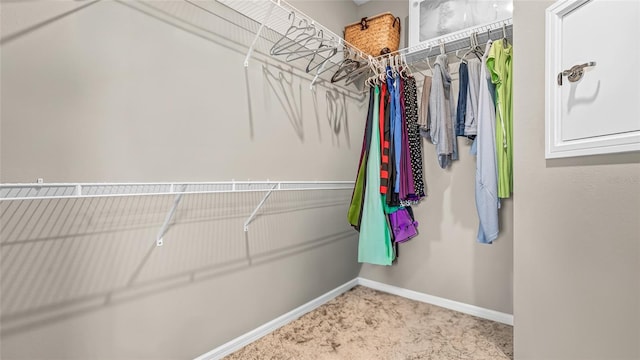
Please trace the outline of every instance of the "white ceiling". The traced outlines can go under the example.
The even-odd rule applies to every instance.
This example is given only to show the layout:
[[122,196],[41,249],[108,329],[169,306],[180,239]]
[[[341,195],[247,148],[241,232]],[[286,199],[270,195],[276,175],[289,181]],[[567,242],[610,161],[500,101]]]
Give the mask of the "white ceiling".
[[369,1],[370,0],[353,0],[356,5],[361,5]]

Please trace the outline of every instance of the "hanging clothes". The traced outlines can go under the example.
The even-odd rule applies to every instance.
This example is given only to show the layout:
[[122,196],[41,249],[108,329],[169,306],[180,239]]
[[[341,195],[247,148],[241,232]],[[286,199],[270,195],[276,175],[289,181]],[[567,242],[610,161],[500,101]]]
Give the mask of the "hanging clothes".
[[468,80],[468,86],[466,106],[464,122],[464,135],[470,137],[477,135],[477,123],[479,104],[479,97],[481,81],[481,68],[483,67],[479,59],[474,58],[469,60],[467,64]]
[[411,165],[411,155],[409,146],[409,142],[405,99],[406,94],[405,91],[406,85],[405,81],[402,77],[398,77],[399,89],[399,103],[401,111],[402,142],[401,151],[401,165],[400,188],[400,201],[402,206],[408,206],[417,200],[415,193],[413,178],[413,169]]
[[456,112],[456,127],[455,131],[457,136],[465,136],[465,120],[467,104],[467,94],[469,86],[467,63],[465,60],[460,62],[458,71],[459,75],[459,85],[458,100]]
[[[373,125],[370,128],[371,138],[366,169],[367,179],[364,195],[364,203],[362,211],[362,218],[360,226],[360,231],[358,251],[358,261],[382,265],[391,265],[394,258],[394,254],[391,239],[390,229],[387,221],[387,217],[384,211],[382,199],[380,193],[380,159],[381,161],[379,132]],[[374,101],[373,109],[379,109],[379,100],[380,90],[378,86],[375,86],[373,96]],[[379,123],[379,111],[373,111],[372,125]]]
[[360,227],[364,197],[364,193],[366,182],[366,166],[368,158],[368,150],[370,146],[371,138],[370,133],[373,125],[374,99],[374,91],[371,87],[369,97],[369,104],[367,117],[367,121],[365,125],[365,131],[363,137],[363,142],[356,180],[347,217],[349,224],[359,231]]
[[408,76],[404,82],[404,103],[406,119],[408,138],[410,159],[413,178],[414,194],[415,198],[407,199],[409,200],[418,201],[425,196],[423,167],[422,144],[420,137],[418,120],[419,118],[418,112],[416,79],[412,76]]
[[419,115],[418,119],[419,131],[421,135],[431,142],[430,135],[430,127],[429,104],[430,94],[432,82],[432,76],[425,76],[423,83]]
[[486,63],[492,43],[490,39],[486,46],[486,50],[482,60],[479,89],[478,120],[478,134],[472,146],[472,153],[477,153],[475,184],[475,191],[476,205],[479,218],[479,227],[477,241],[481,243],[492,243],[497,237],[499,233],[499,225],[498,210],[500,206],[500,201],[498,197],[498,177],[496,165],[496,115],[495,106],[492,95],[493,89],[490,76]]
[[397,175],[398,174],[394,180],[394,192],[399,204],[400,195],[399,197],[400,189],[401,169],[402,145],[403,140],[402,133],[403,135],[402,122],[402,115],[400,103],[400,78],[398,74],[396,77],[391,79],[394,89],[394,95],[393,99],[394,103],[394,110],[395,112],[393,118],[394,123],[393,130],[393,136],[395,167]]
[[380,180],[381,184],[380,189],[380,194],[386,194],[388,190],[390,174],[389,170],[390,138],[389,110],[387,105],[389,96],[387,90],[387,85],[383,83],[381,86],[379,110],[379,125],[381,148],[381,161]]
[[512,45],[503,40],[494,42],[490,49],[487,61],[487,66],[490,72],[491,80],[496,87],[496,107],[497,127],[496,131],[497,153],[498,180],[498,195],[501,199],[510,197],[513,190],[513,152],[512,129],[513,116],[512,107]]
[[442,54],[437,56],[434,68],[434,74],[432,82],[429,104],[429,113],[431,118],[430,127],[430,134],[431,140],[436,146],[436,151],[439,165],[442,169],[449,167],[452,161],[458,159],[457,142],[454,123],[455,119],[455,111],[451,91],[451,77],[448,71],[448,64],[447,55]]
[[[385,198],[385,202],[390,206],[394,207],[400,205],[399,192],[397,185],[399,185],[400,150],[399,148],[401,139],[396,136],[400,130],[400,123],[395,120],[399,113],[399,108],[397,112],[395,107],[399,104],[396,101],[396,93],[398,93],[395,83],[391,68],[387,65],[386,72],[386,83],[389,95],[387,108],[389,111],[389,122],[390,126],[389,141],[390,145],[389,152],[389,184]],[[387,115],[385,112],[385,118]]]

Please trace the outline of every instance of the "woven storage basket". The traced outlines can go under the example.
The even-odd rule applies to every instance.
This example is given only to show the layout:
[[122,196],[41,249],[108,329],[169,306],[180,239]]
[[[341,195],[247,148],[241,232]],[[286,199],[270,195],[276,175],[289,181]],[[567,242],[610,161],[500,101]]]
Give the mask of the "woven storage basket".
[[345,26],[344,35],[346,41],[365,53],[375,57],[390,52],[397,51],[399,46],[400,34],[400,18],[394,17],[391,13],[387,12],[375,16],[362,18],[361,21]]

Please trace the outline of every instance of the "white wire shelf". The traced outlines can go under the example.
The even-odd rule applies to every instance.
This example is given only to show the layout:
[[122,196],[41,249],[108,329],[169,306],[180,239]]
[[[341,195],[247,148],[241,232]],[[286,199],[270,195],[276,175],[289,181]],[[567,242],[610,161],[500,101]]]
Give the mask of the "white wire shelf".
[[[284,36],[294,20],[296,25],[302,20],[316,28],[318,34],[322,34],[324,45],[335,46],[338,50],[350,48],[354,50],[354,55],[362,60],[366,60],[366,56],[354,46],[345,41],[342,37],[316,21],[284,0],[217,0],[217,1],[260,24],[260,28],[257,30],[254,41],[250,46],[243,65],[248,66],[254,48],[259,47],[257,43],[259,39],[269,39],[271,42],[269,46],[277,41],[272,35],[267,35],[263,30],[264,26],[280,37]],[[311,73],[315,77],[312,82],[312,86],[321,74],[327,74],[331,77],[340,63],[344,60],[344,54],[339,50],[335,55],[329,57],[326,63]],[[314,64],[322,64],[326,58],[320,52],[312,56]],[[292,64],[304,69],[306,64],[310,61],[311,56],[305,56],[301,62],[292,61]],[[290,40],[294,40],[299,35],[295,32],[287,35]]]
[[128,196],[143,196],[203,194],[238,192],[291,191],[316,190],[346,190],[353,189],[354,181],[270,181],[242,181],[208,182],[156,183],[28,183],[0,184],[0,201],[36,200],[57,199],[90,198]]
[[421,62],[427,58],[440,54],[440,45],[442,45],[446,54],[449,54],[458,50],[469,48],[470,44],[470,37],[473,33],[477,33],[477,39],[480,45],[484,44],[490,39],[495,40],[504,38],[503,27],[509,40],[513,40],[513,22],[512,18],[508,18],[468,28],[425,41],[410,47],[401,49],[390,55],[406,55],[407,62],[411,65]]
[[207,194],[240,192],[244,193],[257,192],[264,192],[265,195],[243,224],[243,228],[246,233],[249,229],[249,225],[256,217],[258,212],[273,192],[292,191],[347,190],[353,190],[354,181],[268,181],[195,182],[171,183],[32,183],[0,184],[0,201],[25,201],[92,198],[101,198],[131,196],[151,196],[176,195],[173,204],[169,210],[156,238],[156,246],[162,246],[164,242],[164,237],[172,225],[172,221],[184,195],[195,194]]

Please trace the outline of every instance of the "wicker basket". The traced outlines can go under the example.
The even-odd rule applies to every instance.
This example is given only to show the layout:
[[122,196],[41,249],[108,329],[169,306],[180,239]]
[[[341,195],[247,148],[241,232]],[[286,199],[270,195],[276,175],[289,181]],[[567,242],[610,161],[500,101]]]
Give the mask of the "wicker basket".
[[361,21],[345,26],[344,35],[346,41],[365,53],[375,57],[380,55],[398,50],[400,38],[400,18],[394,17],[391,13],[387,12],[368,18],[362,18]]

